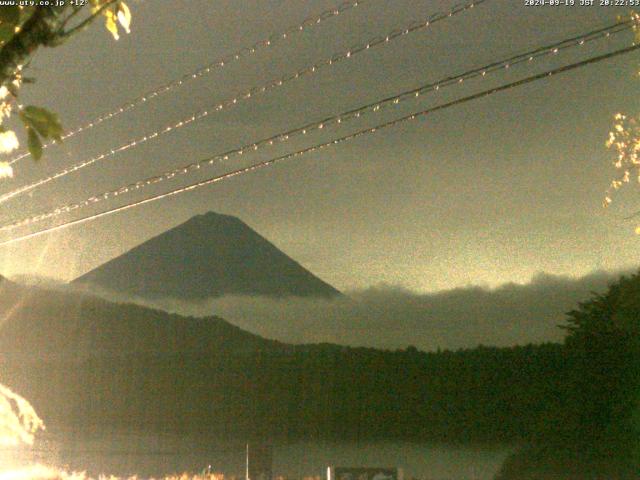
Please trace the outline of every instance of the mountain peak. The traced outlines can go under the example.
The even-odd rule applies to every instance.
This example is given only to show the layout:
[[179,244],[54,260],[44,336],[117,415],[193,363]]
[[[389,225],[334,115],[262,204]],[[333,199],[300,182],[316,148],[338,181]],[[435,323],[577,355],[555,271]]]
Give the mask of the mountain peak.
[[242,226],[248,228],[244,222],[237,217],[210,211],[205,213],[196,215],[188,219],[188,220],[168,231],[169,232],[176,230],[192,229],[207,229],[230,228],[234,226],[238,227]]
[[148,298],[171,297],[181,299],[201,299],[226,295],[310,296],[331,297],[341,294],[285,254],[237,217],[211,212],[193,217],[181,224],[147,241],[118,257],[78,278],[73,282],[93,284],[112,291]]
[[195,215],[186,222],[229,222],[244,223],[237,217],[231,215],[216,213],[218,212],[209,211],[202,214]]

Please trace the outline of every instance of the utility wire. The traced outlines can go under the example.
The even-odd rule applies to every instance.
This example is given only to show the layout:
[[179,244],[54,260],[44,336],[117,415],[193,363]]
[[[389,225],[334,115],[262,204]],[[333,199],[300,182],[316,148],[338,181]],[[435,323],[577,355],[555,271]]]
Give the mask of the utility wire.
[[583,45],[602,38],[609,38],[611,34],[626,31],[632,27],[632,22],[624,22],[595,30],[523,53],[451,76],[342,113],[289,130],[199,161],[170,170],[163,173],[88,198],[83,201],[68,204],[51,211],[30,216],[0,226],[0,231],[5,231],[39,222],[131,192],[180,176],[185,175],[218,162],[274,145],[287,142],[296,137],[320,130],[328,126],[338,127],[347,122],[415,98],[431,92],[437,92],[446,87],[457,85],[469,79],[476,78],[484,79],[488,74],[501,72],[524,63],[529,64],[535,60],[556,54],[567,49]]
[[[245,47],[217,59],[210,63],[167,83],[146,92],[141,95],[90,121],[69,131],[62,136],[63,141],[80,133],[93,128],[104,122],[133,109],[166,93],[174,90],[191,81],[206,75],[219,68],[223,68],[243,58],[254,54],[264,48],[271,47],[284,41],[307,29],[359,6],[370,0],[355,0],[353,1],[345,1],[335,7],[324,11],[319,14],[308,17],[299,24],[288,28],[284,31],[257,42],[249,47]],[[24,158],[29,157],[31,153],[27,151],[18,155],[9,161],[10,166]],[[43,148],[47,148],[54,143],[43,144]]]
[[372,134],[381,130],[421,118],[436,112],[524,85],[556,75],[632,52],[640,49],[640,44],[616,50],[581,61],[550,70],[458,99],[402,117],[323,143],[248,166],[163,193],[154,195],[149,197],[96,213],[48,227],[20,236],[0,242],[0,246],[6,245],[56,231],[92,220],[186,192],[280,163],[287,160],[298,157],[355,139],[365,135]]
[[323,68],[354,57],[360,53],[379,46],[387,44],[394,40],[429,27],[435,23],[453,17],[489,0],[474,0],[469,3],[456,6],[447,13],[437,13],[417,22],[403,29],[390,31],[387,35],[370,39],[367,43],[352,47],[340,53],[312,65],[308,66],[293,74],[282,76],[259,87],[255,87],[233,97],[210,106],[208,108],[163,128],[128,141],[124,144],[98,155],[65,168],[49,176],[15,189],[0,196],[0,203],[4,203],[12,198],[58,179],[122,152],[133,148],[175,130],[207,117],[211,114],[232,108],[241,102],[248,100],[273,89],[279,88],[289,82],[305,76],[312,75]]

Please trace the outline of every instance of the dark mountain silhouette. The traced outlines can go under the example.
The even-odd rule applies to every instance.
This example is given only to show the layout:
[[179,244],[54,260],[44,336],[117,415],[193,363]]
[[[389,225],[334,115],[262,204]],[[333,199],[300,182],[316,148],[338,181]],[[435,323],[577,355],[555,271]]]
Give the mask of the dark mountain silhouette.
[[0,328],[0,380],[30,400],[53,432],[71,428],[78,435],[93,435],[116,429],[151,432],[166,431],[214,434],[239,439],[258,437],[294,439],[342,438],[437,439],[456,441],[488,440],[505,441],[522,438],[545,408],[546,396],[562,376],[564,360],[561,344],[507,348],[483,348],[457,352],[424,353],[413,348],[391,351],[326,344],[310,345],[291,345],[265,339],[240,329],[219,318],[189,318],[131,304],[118,304],[76,292],[15,285],[3,292],[0,313],[5,322]]
[[281,296],[309,296],[332,297],[340,294],[336,289],[321,280],[285,254],[239,219],[235,217],[210,212],[192,218],[186,222],[149,240],[74,280],[75,284],[92,284],[110,291],[148,298],[171,297],[181,299],[201,299],[229,294]]
[[76,292],[23,286],[7,280],[0,285],[0,319],[5,319],[0,325],[0,351],[4,357],[18,357],[33,360],[71,360],[76,361],[96,356],[123,356],[146,354],[156,355],[211,352],[255,352],[263,349],[278,348],[284,345],[247,332],[215,316],[202,318],[186,317],[136,305],[114,303],[89,295]]

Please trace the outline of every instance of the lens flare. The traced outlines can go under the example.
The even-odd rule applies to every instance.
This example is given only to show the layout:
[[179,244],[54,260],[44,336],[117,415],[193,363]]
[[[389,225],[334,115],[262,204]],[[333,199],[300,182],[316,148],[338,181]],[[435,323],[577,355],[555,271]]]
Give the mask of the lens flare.
[[0,384],[0,446],[18,446],[22,444],[33,445],[34,436],[37,431],[44,429],[44,424],[28,401],[17,394],[4,385]]
[[[83,472],[70,472],[40,465],[33,466],[4,472],[0,472],[0,480],[95,480]],[[197,475],[184,473],[166,476],[159,480],[224,480],[224,475],[208,473]],[[143,480],[139,476],[120,477],[109,475],[101,475],[96,480]]]

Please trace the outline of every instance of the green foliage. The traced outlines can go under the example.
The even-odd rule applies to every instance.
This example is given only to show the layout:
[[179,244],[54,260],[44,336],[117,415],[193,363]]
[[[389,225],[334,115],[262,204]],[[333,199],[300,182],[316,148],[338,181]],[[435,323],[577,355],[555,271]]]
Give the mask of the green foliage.
[[[54,6],[5,6],[0,9],[0,84],[1,89],[0,104],[4,118],[8,118],[18,104],[17,100],[23,83],[33,83],[33,78],[23,78],[22,70],[27,65],[36,49],[42,46],[53,47],[60,45],[74,34],[84,29],[100,16],[105,18],[107,30],[117,39],[119,26],[129,33],[131,14],[125,3],[120,0],[91,0],[89,8],[84,8],[84,3],[73,4],[69,2]],[[51,112],[40,107],[30,106],[20,111],[19,115],[27,134],[27,145],[30,153],[36,160],[41,158],[43,150],[43,140],[61,141],[63,132],[59,118]],[[77,15],[86,11],[90,12],[79,22]],[[16,141],[12,149],[18,145]]]
[[59,119],[57,115],[43,108],[32,106],[26,106],[20,113],[20,117],[26,127],[31,128],[44,138],[50,138],[60,142],[63,130]]
[[568,332],[565,344],[567,377],[563,388],[565,400],[561,406],[547,416],[541,429],[530,438],[531,443],[509,459],[503,468],[500,479],[558,479],[591,478],[616,480],[636,479],[640,468],[640,273],[627,278],[623,277],[610,287],[606,293],[594,296],[569,313],[565,328]]
[[28,20],[35,10],[35,7],[22,7],[15,5],[9,5],[0,7],[0,46],[2,46],[14,37],[16,33],[18,33],[22,25]]
[[590,410],[591,420],[586,417],[582,420],[592,425],[597,419],[601,428],[616,427],[611,423],[629,422],[638,406],[640,390],[640,273],[628,278],[623,277],[603,295],[595,295],[590,301],[583,303],[575,310],[568,314],[568,328],[569,334],[565,343],[576,360],[576,374],[574,380],[581,397],[581,408]]
[[20,22],[20,7],[16,5],[12,5],[4,7],[0,10],[0,24],[4,25],[6,24],[10,25],[15,26]]
[[42,155],[42,139],[51,139],[58,142],[62,141],[61,137],[63,132],[62,125],[57,115],[41,107],[28,106],[20,111],[19,116],[24,125],[28,135],[28,149],[34,159],[39,160]]
[[38,160],[42,157],[42,153],[43,149],[42,143],[38,135],[34,129],[29,127],[26,127],[28,137],[28,141],[27,143],[28,149],[34,160]]

